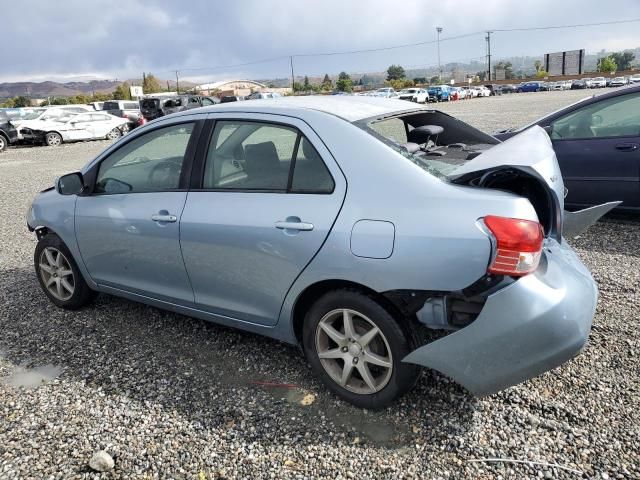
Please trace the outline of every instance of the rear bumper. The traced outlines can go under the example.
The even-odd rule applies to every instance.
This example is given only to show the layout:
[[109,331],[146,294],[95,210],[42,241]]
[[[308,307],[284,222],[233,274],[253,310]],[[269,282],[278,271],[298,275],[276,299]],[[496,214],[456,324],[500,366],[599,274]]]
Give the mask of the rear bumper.
[[588,339],[597,299],[597,287],[589,272],[569,246],[550,241],[545,248],[544,260],[535,274],[526,276],[488,297],[482,312],[471,325],[414,351],[402,360],[440,371],[476,395],[488,395],[528,379],[563,364],[581,351]]

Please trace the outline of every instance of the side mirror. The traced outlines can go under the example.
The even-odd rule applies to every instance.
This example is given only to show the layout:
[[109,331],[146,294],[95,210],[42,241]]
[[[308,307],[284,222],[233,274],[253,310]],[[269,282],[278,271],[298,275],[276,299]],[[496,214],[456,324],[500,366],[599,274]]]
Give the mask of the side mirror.
[[84,190],[84,180],[82,174],[78,172],[67,174],[59,177],[56,183],[56,190],[59,194],[64,195],[76,195],[80,193]]

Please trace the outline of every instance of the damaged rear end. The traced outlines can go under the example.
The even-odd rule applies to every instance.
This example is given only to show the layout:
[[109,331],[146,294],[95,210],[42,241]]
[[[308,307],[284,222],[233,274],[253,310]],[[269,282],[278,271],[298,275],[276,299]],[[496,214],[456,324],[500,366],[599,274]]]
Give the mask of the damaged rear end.
[[[586,344],[595,310],[597,290],[590,273],[563,239],[563,223],[567,220],[563,209],[564,185],[551,143],[546,133],[541,128],[532,128],[502,143],[492,146],[470,160],[458,165],[446,175],[451,184],[510,192],[529,201],[535,210],[539,220],[506,218],[493,215],[491,211],[477,220],[479,228],[487,235],[492,247],[486,275],[462,291],[427,295],[423,306],[415,312],[417,319],[429,328],[448,330],[453,332],[412,352],[403,361],[439,370],[476,395],[491,394],[558,366],[575,356]],[[607,212],[605,207],[597,213]]]

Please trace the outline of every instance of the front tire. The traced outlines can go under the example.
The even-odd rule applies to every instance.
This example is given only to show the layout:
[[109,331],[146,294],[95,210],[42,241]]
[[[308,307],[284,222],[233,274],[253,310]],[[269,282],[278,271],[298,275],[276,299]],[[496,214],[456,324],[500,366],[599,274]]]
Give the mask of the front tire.
[[45,136],[45,142],[47,146],[53,146],[51,147],[60,146],[63,142],[63,140],[61,135],[56,132],[48,132]]
[[7,147],[8,143],[4,136],[2,135],[0,135],[0,153],[4,151]]
[[73,310],[83,307],[94,299],[97,294],[89,288],[69,250],[59,237],[53,234],[47,234],[39,240],[34,253],[34,264],[39,283],[43,291],[52,303],[61,308]]
[[385,407],[405,393],[416,383],[420,370],[416,365],[402,363],[402,359],[411,351],[411,341],[391,314],[371,296],[353,290],[337,290],[324,295],[308,310],[303,327],[303,345],[306,356],[314,372],[333,393],[358,407],[376,409]]

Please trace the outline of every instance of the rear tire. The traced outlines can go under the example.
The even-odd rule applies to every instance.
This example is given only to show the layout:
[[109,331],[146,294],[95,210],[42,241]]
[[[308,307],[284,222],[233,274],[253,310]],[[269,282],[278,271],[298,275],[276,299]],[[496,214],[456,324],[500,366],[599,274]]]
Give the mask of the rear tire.
[[331,391],[343,399],[358,407],[373,409],[382,408],[390,404],[413,387],[420,373],[419,367],[401,361],[412,349],[411,340],[391,314],[371,296],[352,290],[337,290],[328,293],[317,300],[306,314],[303,327],[303,345],[306,356],[314,372]]
[[4,136],[0,134],[0,153],[4,151],[7,148],[8,142]]
[[90,303],[97,294],[87,284],[69,250],[59,237],[54,234],[47,234],[39,240],[34,253],[34,264],[39,283],[43,291],[52,303],[59,307],[70,310],[76,310]]
[[110,140],[114,140],[122,136],[122,131],[117,127],[113,129],[106,135],[106,139]]
[[56,146],[60,146],[63,142],[62,136],[56,132],[48,132],[45,136],[45,145],[54,147]]

